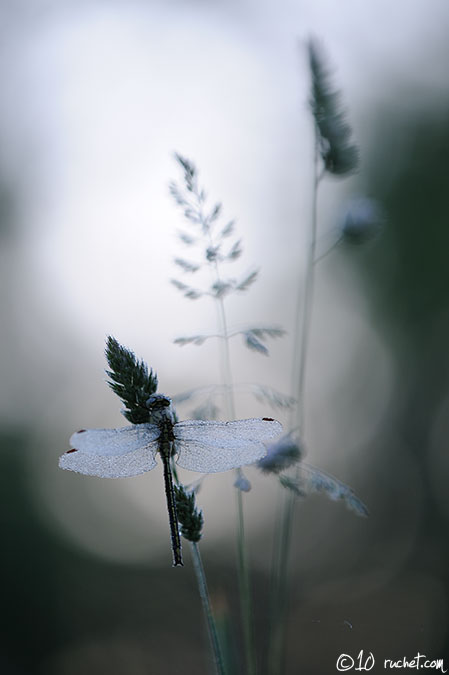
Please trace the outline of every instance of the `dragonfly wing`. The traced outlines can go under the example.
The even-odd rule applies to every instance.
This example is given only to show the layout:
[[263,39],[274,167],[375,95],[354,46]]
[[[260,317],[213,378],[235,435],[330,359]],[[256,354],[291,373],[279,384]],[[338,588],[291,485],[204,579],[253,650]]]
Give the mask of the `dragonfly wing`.
[[160,432],[157,426],[149,424],[145,424],[115,429],[102,429],[84,430],[73,434],[70,441],[73,448],[60,457],[59,464],[60,468],[70,470],[87,475],[111,478],[128,477],[137,475],[147,472],[156,466],[155,455],[158,449],[157,438]]
[[86,475],[108,478],[121,478],[130,477],[142,474],[154,468],[157,464],[155,457],[158,447],[157,441],[153,441],[152,443],[122,455],[96,455],[78,450],[70,450],[60,457],[59,462],[59,467]]
[[184,421],[177,423],[174,427],[175,438],[183,440],[200,439],[213,439],[227,438],[230,436],[251,441],[268,441],[274,439],[282,433],[282,425],[277,421],[271,418],[252,418],[225,422],[217,421],[195,420]]
[[177,464],[182,468],[200,472],[209,473],[222,472],[234,468],[254,463],[266,454],[264,442],[276,437],[281,433],[282,427],[279,423],[271,419],[254,418],[229,422],[199,421],[187,421],[176,424],[174,428],[175,442],[175,447],[178,454]]
[[140,425],[134,425],[113,429],[96,429],[82,430],[73,434],[70,439],[70,445],[74,449],[88,454],[106,456],[118,456],[126,454],[145,446],[157,439],[160,433],[159,429],[156,425],[150,424],[142,424]]

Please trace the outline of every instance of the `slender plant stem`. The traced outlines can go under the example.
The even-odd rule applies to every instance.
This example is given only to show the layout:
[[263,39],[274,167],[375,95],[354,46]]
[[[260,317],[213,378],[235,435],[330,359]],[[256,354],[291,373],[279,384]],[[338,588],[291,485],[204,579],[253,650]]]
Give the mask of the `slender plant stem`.
[[[247,675],[256,675],[256,666],[254,636],[252,618],[253,620],[250,577],[244,534],[244,516],[242,491],[237,488],[237,541],[239,586],[246,661]],[[225,390],[225,402],[228,419],[235,419],[236,415],[229,344],[230,335],[228,328],[224,301],[223,297],[217,297],[217,303],[218,319],[220,331],[223,338],[221,342],[221,358],[220,363],[223,383]],[[221,283],[218,261],[214,260],[215,280],[219,288]],[[205,223],[200,196],[197,189],[196,194],[198,202],[200,218]],[[206,228],[211,249],[213,245],[210,229]],[[241,469],[236,469],[236,478],[241,477]]]
[[315,265],[319,262],[321,261],[329,255],[342,243],[343,239],[343,235],[340,235],[329,248],[322,253],[315,257],[314,263]]
[[222,655],[216,626],[211,607],[205,574],[198,544],[195,542],[190,542],[191,546],[192,558],[200,595],[207,624],[214,660],[216,675],[226,675],[224,663]]
[[[242,618],[244,634],[246,661],[247,671],[248,675],[254,675],[257,671],[255,653],[254,637],[253,616],[251,593],[250,576],[245,543],[243,501],[242,491],[237,488],[237,507],[238,529],[237,537],[239,581],[241,605]],[[237,468],[237,474],[242,473]]]
[[[318,187],[325,171],[319,172],[318,136],[315,129],[314,173],[310,239],[308,247],[303,292],[298,291],[295,319],[294,350],[291,389],[297,400],[296,409],[292,409],[290,415],[290,428],[299,427],[301,438],[304,438],[304,397],[306,368],[313,300],[314,268],[316,254],[317,208]],[[295,499],[295,495],[289,491],[283,496],[283,501],[279,513],[273,552],[271,618],[270,642],[268,656],[268,675],[281,675],[284,665],[284,646],[286,623],[288,567]]]
[[[234,420],[236,415],[234,396],[232,382],[232,374],[229,345],[229,336],[227,324],[226,315],[223,298],[219,298],[218,303],[218,308],[221,326],[221,331],[224,339],[221,341],[222,347],[223,378],[225,387],[225,400],[227,408],[228,418]],[[218,270],[217,268],[217,277],[219,280]]]
[[[238,563],[238,572],[245,650],[247,671],[248,675],[255,675],[256,669],[252,606],[250,576],[245,541],[243,498],[242,492],[238,487],[236,491],[237,499],[237,541]],[[229,348],[229,337],[223,298],[219,298],[218,303],[221,327],[223,337],[222,344],[222,356],[225,388],[226,394],[225,399],[230,419],[235,419],[235,404],[232,386],[232,375]],[[241,477],[241,469],[236,469],[237,478]],[[219,280],[218,265],[216,272]]]
[[[300,329],[296,338],[300,340],[294,343],[300,345],[299,362],[297,374],[298,378],[297,391],[297,422],[302,438],[304,434],[305,421],[304,417],[305,387],[305,379],[310,332],[313,303],[314,281],[314,272],[316,259],[317,207],[318,188],[324,172],[318,173],[318,151],[316,148],[313,194],[311,232],[311,236],[306,266],[304,290],[304,307]],[[295,383],[293,383],[293,391],[295,391]]]

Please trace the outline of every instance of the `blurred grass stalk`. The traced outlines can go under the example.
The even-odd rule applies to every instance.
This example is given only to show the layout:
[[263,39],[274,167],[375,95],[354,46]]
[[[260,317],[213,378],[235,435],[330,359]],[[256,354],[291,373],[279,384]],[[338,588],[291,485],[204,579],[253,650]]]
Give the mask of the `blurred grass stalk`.
[[[268,675],[276,675],[283,670],[285,632],[287,611],[288,563],[291,542],[293,519],[296,496],[291,490],[281,492],[282,503],[278,511],[272,563],[272,578],[270,627],[268,657]],[[297,392],[297,411],[293,407],[290,412],[290,428],[299,427],[300,436],[304,439],[304,391],[306,364],[312,311],[317,227],[317,209],[318,187],[324,172],[318,173],[318,138],[315,132],[314,174],[312,212],[309,244],[303,294],[298,289],[297,304],[295,318],[294,351],[291,388],[292,393]],[[299,479],[299,473],[295,478]]]
[[[245,538],[244,511],[243,502],[243,491],[237,486],[236,490],[238,574],[241,612],[244,638],[246,665],[248,675],[256,675],[257,670],[255,645],[250,573]],[[222,364],[221,369],[225,391],[225,399],[228,419],[232,420],[236,419],[236,411],[229,347],[229,335],[223,298],[219,297],[217,301],[219,309],[220,332],[222,339],[221,360]],[[217,261],[215,260],[216,281],[221,283]],[[241,468],[235,470],[236,484],[242,476]]]
[[[256,675],[257,670],[253,623],[253,614],[250,573],[245,540],[243,493],[242,489],[236,488],[237,518],[237,536],[238,574],[241,612],[244,637],[246,664],[248,675]],[[225,388],[225,400],[228,419],[232,420],[236,419],[236,411],[229,346],[229,334],[223,297],[218,297],[216,301],[219,309],[219,331],[222,336],[221,343],[221,369],[223,381]],[[216,277],[215,282],[221,284],[217,259],[214,263]],[[235,469],[236,483],[241,477],[242,473],[241,469]]]
[[[352,131],[346,120],[345,112],[340,108],[340,93],[333,89],[326,60],[321,47],[316,40],[311,38],[307,45],[311,84],[310,106],[314,119],[314,147],[312,208],[308,240],[306,265],[303,288],[299,283],[295,316],[294,350],[292,369],[291,394],[296,397],[296,406],[290,410],[290,429],[298,428],[300,441],[304,443],[305,433],[304,405],[305,397],[305,380],[314,295],[315,265],[324,256],[316,257],[318,192],[321,181],[326,174],[343,177],[353,173],[358,165],[358,150],[351,140]],[[278,510],[272,562],[271,621],[267,661],[269,675],[279,675],[284,669],[285,652],[284,648],[287,612],[288,564],[291,545],[294,510],[296,497],[293,492],[287,491]],[[298,464],[295,479],[299,481],[300,469]]]

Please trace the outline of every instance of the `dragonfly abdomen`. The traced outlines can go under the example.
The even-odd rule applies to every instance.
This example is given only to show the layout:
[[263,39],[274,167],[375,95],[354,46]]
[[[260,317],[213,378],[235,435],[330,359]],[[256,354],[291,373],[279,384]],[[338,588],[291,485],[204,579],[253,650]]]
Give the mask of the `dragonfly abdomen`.
[[161,434],[159,438],[159,451],[163,463],[164,483],[169,519],[173,559],[173,566],[183,566],[181,541],[179,533],[178,521],[172,474],[170,462],[173,451],[173,436],[172,425],[169,423],[161,425]]

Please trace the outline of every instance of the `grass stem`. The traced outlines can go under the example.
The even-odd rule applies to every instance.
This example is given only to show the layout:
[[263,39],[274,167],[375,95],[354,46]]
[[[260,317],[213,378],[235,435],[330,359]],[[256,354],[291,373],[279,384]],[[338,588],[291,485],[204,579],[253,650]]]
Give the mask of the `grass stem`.
[[206,620],[212,650],[214,658],[214,662],[216,675],[226,675],[224,663],[215,622],[212,611],[210,601],[205,574],[198,544],[195,542],[190,542],[194,569],[196,576],[200,595]]
[[[303,292],[298,291],[295,319],[294,348],[291,391],[297,400],[296,410],[292,408],[290,415],[290,428],[298,427],[301,437],[304,438],[304,401],[305,379],[313,300],[314,276],[314,268],[316,256],[317,210],[318,187],[325,172],[319,172],[318,134],[315,129],[314,173],[310,237],[308,247]],[[273,553],[272,575],[271,620],[268,654],[268,675],[280,675],[284,669],[284,648],[287,608],[288,562],[290,549],[295,500],[295,495],[289,491],[284,496],[277,520]]]
[[[247,675],[256,675],[256,666],[253,621],[250,574],[245,541],[243,498],[242,491],[237,488],[237,543],[239,588],[244,641]],[[228,419],[235,419],[236,415],[232,379],[231,362],[229,348],[229,335],[223,298],[218,298],[218,306],[221,332],[223,336],[221,357],[223,378],[225,387],[225,397]],[[218,266],[216,264],[216,273],[217,281],[220,281]],[[236,469],[236,478],[241,477],[241,469]]]
[[[240,596],[242,618],[245,650],[247,675],[255,675],[257,670],[255,654],[253,618],[249,567],[247,559],[245,540],[243,504],[243,495],[241,490],[237,488],[237,512],[238,526],[237,537],[238,559],[238,572]],[[241,471],[237,469],[238,475]]]

